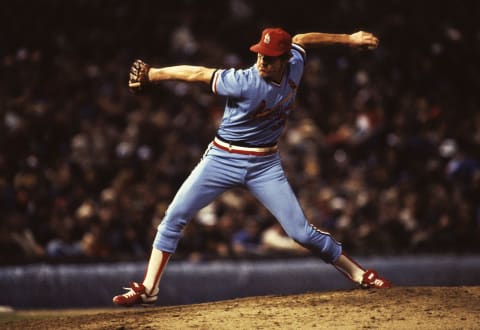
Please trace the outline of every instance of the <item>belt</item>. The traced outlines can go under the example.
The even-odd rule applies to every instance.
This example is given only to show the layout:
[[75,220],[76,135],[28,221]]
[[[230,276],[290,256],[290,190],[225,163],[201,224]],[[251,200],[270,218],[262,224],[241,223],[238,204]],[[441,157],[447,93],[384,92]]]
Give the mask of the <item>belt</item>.
[[234,145],[228,142],[222,140],[217,137],[215,137],[213,141],[213,145],[221,149],[230,153],[234,153],[238,154],[258,156],[263,156],[270,155],[276,153],[278,149],[277,145],[266,147],[247,147]]

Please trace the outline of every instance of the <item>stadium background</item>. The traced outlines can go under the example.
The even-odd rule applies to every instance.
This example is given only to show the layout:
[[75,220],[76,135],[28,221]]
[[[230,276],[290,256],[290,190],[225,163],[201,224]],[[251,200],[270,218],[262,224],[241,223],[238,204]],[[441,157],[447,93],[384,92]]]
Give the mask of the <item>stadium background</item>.
[[[311,222],[333,234],[351,254],[361,257],[419,255],[474,254],[480,251],[480,143],[479,80],[480,30],[476,21],[480,6],[474,0],[456,4],[427,1],[342,1],[328,2],[298,1],[289,4],[276,1],[179,1],[167,4],[150,1],[90,1],[8,2],[1,10],[0,89],[0,261],[4,270],[9,266],[129,262],[147,259],[156,227],[174,193],[201,156],[213,136],[222,112],[223,99],[212,96],[207,87],[173,82],[160,85],[155,93],[141,98],[130,96],[126,85],[130,63],[137,56],[155,65],[194,64],[216,67],[246,67],[255,60],[247,47],[256,41],[263,26],[282,26],[293,34],[312,31],[349,33],[361,29],[378,34],[381,44],[374,52],[355,51],[342,47],[327,47],[309,52],[307,68],[297,100],[297,106],[281,144],[282,156],[289,178]],[[241,188],[225,194],[190,223],[173,261],[196,263],[211,260],[297,260],[308,257],[301,249],[277,247],[265,234],[282,239],[274,218]]]

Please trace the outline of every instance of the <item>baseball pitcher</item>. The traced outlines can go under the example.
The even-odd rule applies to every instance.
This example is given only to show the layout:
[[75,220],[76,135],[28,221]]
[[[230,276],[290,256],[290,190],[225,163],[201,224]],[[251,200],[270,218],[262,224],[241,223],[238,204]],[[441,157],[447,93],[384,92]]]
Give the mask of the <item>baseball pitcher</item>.
[[277,219],[289,236],[326,262],[330,263],[362,288],[390,288],[390,283],[373,270],[365,270],[342,251],[342,246],[330,234],[312,226],[307,220],[283,170],[277,144],[293,106],[295,97],[304,71],[307,49],[315,46],[337,44],[375,49],[379,41],[373,34],[361,31],[351,34],[333,34],[313,32],[292,36],[281,28],[268,28],[262,31],[260,41],[249,48],[257,55],[256,64],[246,69],[221,69],[184,65],[155,68],[140,60],[134,61],[130,72],[129,87],[133,93],[139,94],[159,82],[167,80],[179,80],[189,82],[202,82],[210,87],[211,92],[227,98],[223,118],[216,134],[201,160],[177,192],[158,228],[143,283],[131,282],[127,292],[113,298],[114,303],[121,306],[146,305],[155,303],[159,292],[159,284],[162,273],[170,257],[175,251],[183,229],[195,214],[227,189],[242,186],[249,190]]

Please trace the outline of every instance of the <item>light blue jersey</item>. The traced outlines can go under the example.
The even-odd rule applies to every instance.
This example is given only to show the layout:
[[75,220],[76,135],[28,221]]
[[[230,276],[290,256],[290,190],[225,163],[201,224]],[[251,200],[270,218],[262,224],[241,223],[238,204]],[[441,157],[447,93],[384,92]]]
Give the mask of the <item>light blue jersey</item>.
[[226,70],[217,70],[212,79],[212,91],[216,94],[228,97],[223,118],[217,134],[229,142],[240,142],[252,145],[269,145],[276,144],[281,135],[287,119],[292,110],[297,90],[303,73],[305,62],[305,50],[298,45],[292,44],[292,55],[285,73],[280,84],[266,80],[260,76],[255,65],[245,70],[230,69]]

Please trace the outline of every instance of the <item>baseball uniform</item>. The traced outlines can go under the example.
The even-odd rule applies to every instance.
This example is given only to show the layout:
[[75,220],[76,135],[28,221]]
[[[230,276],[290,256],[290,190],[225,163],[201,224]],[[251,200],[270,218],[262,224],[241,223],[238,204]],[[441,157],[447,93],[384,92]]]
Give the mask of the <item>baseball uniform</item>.
[[342,254],[341,244],[336,241],[327,233],[321,231],[309,224],[285,175],[277,148],[277,144],[289,115],[293,110],[295,96],[303,73],[307,52],[300,46],[292,43],[290,58],[281,82],[278,83],[261,77],[256,66],[242,70],[232,69],[214,71],[211,82],[212,92],[227,98],[223,117],[214,141],[209,145],[202,159],[183,184],[170,204],[160,225],[153,245],[156,249],[170,253],[175,251],[183,229],[199,210],[207,205],[226,190],[235,187],[245,187],[276,217],[288,235],[327,262],[332,263]]

